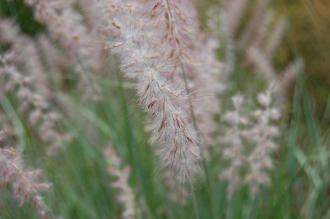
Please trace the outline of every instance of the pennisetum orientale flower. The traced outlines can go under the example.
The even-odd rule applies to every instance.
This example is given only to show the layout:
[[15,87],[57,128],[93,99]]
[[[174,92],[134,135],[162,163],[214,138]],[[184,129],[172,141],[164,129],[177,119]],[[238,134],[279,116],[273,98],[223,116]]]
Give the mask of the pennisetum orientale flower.
[[224,118],[225,121],[228,125],[228,127],[223,138],[223,142],[228,146],[223,150],[223,157],[229,164],[223,171],[220,176],[221,179],[228,181],[228,185],[227,192],[228,198],[232,198],[232,197],[240,187],[243,184],[242,173],[243,168],[246,163],[246,159],[245,154],[246,149],[243,140],[243,134],[246,127],[248,123],[248,118],[245,117],[242,112],[242,107],[244,99],[242,95],[238,94],[232,98],[234,109],[225,113]]
[[198,168],[198,161],[200,156],[199,143],[195,129],[193,127],[191,117],[189,111],[188,94],[178,74],[179,69],[175,41],[168,41],[169,16],[164,1],[100,1],[100,5],[108,22],[103,30],[110,40],[107,42],[113,53],[117,54],[121,61],[121,68],[128,78],[135,79],[138,92],[142,104],[150,116],[150,123],[149,127],[152,136],[151,141],[159,145],[158,153],[163,167],[171,169],[179,179],[183,181],[192,177]]
[[14,62],[18,67],[31,76],[36,83],[33,83],[34,88],[44,95],[51,98],[54,94],[51,90],[53,82],[57,82],[61,80],[62,73],[73,66],[69,61],[69,56],[62,51],[60,49],[46,34],[39,34],[33,38],[21,32],[14,21],[6,19],[2,19],[0,22],[0,43],[6,45],[10,48],[11,51],[16,53]]
[[70,56],[76,71],[79,72],[80,82],[80,88],[85,98],[96,101],[100,99],[100,91],[93,79],[91,72],[97,72],[101,67],[101,60],[102,48],[100,43],[98,43],[98,38],[94,29],[89,29],[84,21],[84,17],[75,9],[76,0],[52,0],[48,1],[40,0],[26,0],[26,3],[33,7],[35,12],[35,16],[38,21],[46,25],[52,38],[60,43],[60,44]]
[[214,122],[214,115],[218,113],[220,104],[218,96],[221,94],[225,87],[224,82],[224,76],[221,71],[223,65],[215,58],[215,51],[218,47],[218,42],[201,31],[197,13],[195,9],[192,1],[186,0],[176,1],[170,0],[162,1],[164,6],[164,10],[167,26],[166,33],[166,38],[170,44],[174,45],[173,51],[175,51],[174,59],[177,63],[177,76],[183,80],[185,84],[185,88],[189,95],[189,99],[190,104],[189,109],[190,116],[194,123],[195,129],[199,132],[203,145],[208,145],[212,143],[212,139],[216,126]]
[[15,23],[10,20],[0,20],[0,41],[4,43],[8,46],[10,46],[10,51],[16,54],[14,62],[16,66],[18,66],[23,69],[31,78],[35,83],[33,83],[34,89],[45,96],[50,97],[52,92],[50,91],[48,78],[45,72],[47,72],[43,65],[41,56],[39,53],[38,46],[35,40],[21,33],[20,33],[19,29]]
[[115,178],[111,185],[113,189],[117,190],[118,194],[117,199],[118,203],[122,206],[123,211],[122,212],[122,219],[133,219],[138,218],[137,210],[135,204],[135,196],[133,191],[129,184],[130,170],[130,166],[123,166],[122,162],[114,150],[110,146],[104,151],[104,155],[108,164],[108,174]]
[[225,179],[228,183],[227,192],[229,200],[245,183],[249,187],[252,195],[256,196],[261,186],[269,186],[271,182],[268,172],[273,167],[271,155],[276,148],[275,138],[280,134],[278,128],[275,123],[280,117],[280,110],[272,106],[272,90],[269,89],[263,93],[258,94],[257,99],[258,105],[256,109],[250,113],[244,113],[243,96],[239,95],[235,95],[232,99],[234,110],[228,112],[224,115],[224,119],[228,125],[222,142],[227,146],[223,152],[224,159],[228,164],[220,175],[220,179]]
[[48,207],[44,202],[42,197],[40,196],[40,192],[48,189],[50,185],[47,183],[39,182],[43,173],[39,170],[27,170],[24,165],[21,154],[15,149],[6,145],[7,133],[1,130],[0,133],[0,188],[4,186],[10,186],[15,197],[19,203],[19,205],[23,205],[25,203],[31,203],[31,204],[41,219],[48,219],[49,217]]
[[276,145],[275,138],[279,136],[279,131],[278,127],[273,123],[281,117],[280,111],[277,108],[272,106],[272,92],[270,88],[265,92],[259,94],[257,98],[260,108],[253,112],[254,121],[254,125],[248,130],[246,130],[244,134],[246,139],[254,146],[252,150],[247,158],[248,166],[248,173],[245,178],[245,183],[249,185],[252,195],[256,195],[258,192],[261,186],[268,186],[272,183],[267,171],[273,169],[273,163],[271,155],[273,151],[277,148],[277,143]]
[[70,139],[70,134],[59,132],[57,125],[60,118],[60,114],[53,110],[50,104],[45,97],[38,92],[34,90],[32,84],[30,76],[22,73],[12,62],[15,58],[15,53],[6,53],[0,60],[0,73],[3,80],[1,82],[7,91],[15,91],[16,96],[19,102],[21,111],[27,114],[29,126],[36,128],[35,129],[42,141],[48,144],[48,153],[55,153],[58,149],[64,145],[64,143]]

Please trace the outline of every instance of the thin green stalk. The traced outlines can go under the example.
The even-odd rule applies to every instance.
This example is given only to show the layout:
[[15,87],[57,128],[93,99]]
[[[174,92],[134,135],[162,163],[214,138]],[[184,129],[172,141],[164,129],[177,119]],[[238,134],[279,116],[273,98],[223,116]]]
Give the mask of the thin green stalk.
[[189,184],[191,191],[191,195],[194,208],[195,219],[200,219],[200,215],[199,208],[197,202],[196,195],[193,184],[191,180],[189,180]]
[[230,219],[233,218],[233,210],[232,212],[233,208],[233,206],[234,200],[233,202],[233,197],[232,197],[228,199],[228,202],[226,214],[226,219]]

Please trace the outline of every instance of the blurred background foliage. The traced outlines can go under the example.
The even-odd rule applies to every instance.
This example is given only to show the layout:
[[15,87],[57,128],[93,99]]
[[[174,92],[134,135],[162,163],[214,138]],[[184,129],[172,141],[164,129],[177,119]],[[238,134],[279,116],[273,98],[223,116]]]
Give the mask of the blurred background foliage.
[[[286,16],[289,20],[289,27],[286,32],[284,39],[276,54],[275,62],[280,68],[290,61],[297,57],[302,57],[304,61],[304,65],[306,81],[306,86],[312,97],[313,104],[316,111],[316,116],[320,118],[329,106],[330,102],[330,27],[330,0],[274,0],[272,4],[274,12],[281,16]],[[222,4],[222,0],[198,0],[197,3],[204,26],[206,22],[206,13],[211,6]],[[256,0],[250,0],[252,5]],[[326,121],[330,124],[330,118]],[[247,12],[246,16],[250,16]]]
[[26,5],[24,4],[24,0],[15,0],[11,1],[5,0],[0,0],[0,17],[4,17],[14,19],[21,29],[21,31],[29,35],[33,36],[44,30],[44,28],[39,24],[35,21],[32,9]]
[[326,0],[279,0],[274,2],[274,6],[279,12],[287,15],[290,22],[290,26],[287,33],[287,36],[282,46],[284,50],[289,50],[288,53],[295,53],[303,57],[305,64],[305,69],[307,85],[308,90],[310,91],[317,106],[317,110],[320,114],[322,109],[324,109],[329,102],[330,80],[330,9],[330,1]]

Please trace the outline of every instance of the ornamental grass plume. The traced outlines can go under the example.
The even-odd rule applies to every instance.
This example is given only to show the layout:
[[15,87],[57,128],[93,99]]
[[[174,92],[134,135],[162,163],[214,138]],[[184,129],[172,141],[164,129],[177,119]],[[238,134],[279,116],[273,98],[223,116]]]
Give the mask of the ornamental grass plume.
[[273,168],[272,153],[277,149],[277,145],[274,140],[279,134],[278,126],[274,123],[280,118],[280,111],[277,107],[273,107],[272,98],[272,90],[269,89],[263,93],[258,94],[257,98],[258,106],[254,111],[247,113],[243,111],[244,107],[243,102],[244,98],[239,94],[234,96],[232,100],[234,106],[234,110],[227,112],[224,116],[224,120],[228,125],[222,142],[227,146],[223,152],[224,159],[228,164],[220,175],[220,178],[228,182],[227,193],[229,200],[244,184],[248,186],[253,196],[257,195],[261,187],[270,186],[271,180],[268,171]]
[[[111,40],[107,42],[113,53],[117,54],[121,61],[121,70],[126,73],[126,76],[136,81],[136,85],[141,102],[145,109],[149,113],[150,119],[151,141],[160,145],[158,152],[161,163],[163,168],[170,168],[180,180],[184,181],[191,178],[198,169],[198,161],[200,157],[199,140],[193,125],[189,110],[188,94],[179,75],[180,66],[178,66],[176,39],[169,40],[170,35],[169,31],[174,30],[169,21],[170,17],[167,6],[164,1],[100,1],[101,8],[107,18],[108,22],[105,27],[104,31]],[[174,8],[179,12],[181,8]]]
[[64,144],[66,142],[70,139],[70,135],[64,132],[60,132],[57,126],[59,121],[61,117],[60,114],[53,110],[50,104],[47,100],[41,93],[34,90],[32,84],[31,77],[20,72],[16,66],[12,64],[12,60],[15,60],[15,53],[6,53],[0,60],[0,73],[3,80],[1,82],[7,91],[14,91],[20,105],[20,111],[26,114],[28,119],[28,124],[35,129],[42,141],[48,144],[48,151],[51,155],[59,150]]
[[216,129],[216,125],[214,121],[214,116],[220,112],[220,104],[219,97],[225,89],[224,83],[226,78],[222,71],[222,64],[215,58],[215,51],[219,46],[216,40],[208,36],[200,30],[200,25],[198,21],[198,16],[192,1],[188,0],[174,1],[168,0],[164,1],[165,11],[169,16],[166,22],[168,22],[167,38],[168,42],[174,45],[175,57],[178,67],[178,76],[181,77],[185,84],[185,88],[189,95],[188,99],[191,105],[189,106],[190,116],[193,121],[195,128],[200,135],[202,143],[201,145],[206,146],[212,143],[213,135]]
[[42,141],[49,145],[48,152],[51,154],[55,153],[70,137],[66,133],[62,133],[58,128],[59,121],[61,117],[53,107],[57,97],[51,84],[62,80],[60,73],[67,72],[71,64],[68,55],[59,50],[53,42],[44,34],[40,34],[34,38],[32,38],[20,32],[19,27],[11,20],[2,19],[0,22],[0,43],[6,45],[7,50],[4,58],[1,62],[1,75],[2,79],[0,81],[2,90],[10,90],[14,92],[18,98],[20,110],[26,114],[29,125],[35,129]]
[[278,108],[272,106],[272,91],[273,90],[269,89],[265,92],[259,94],[257,98],[260,108],[256,109],[253,113],[254,121],[253,125],[250,129],[245,131],[244,136],[253,146],[252,150],[247,158],[248,168],[248,173],[245,177],[244,181],[250,188],[251,193],[254,197],[258,193],[261,186],[269,186],[271,183],[271,179],[267,172],[273,168],[273,163],[271,155],[278,147],[274,139],[279,136],[279,129],[274,123],[280,118],[281,114]]
[[46,25],[47,28],[53,38],[59,41],[62,46],[67,49],[68,52],[72,53],[72,58],[77,62],[80,60],[86,68],[97,69],[99,66],[99,57],[101,49],[101,45],[96,43],[95,31],[88,28],[84,21],[83,15],[78,12],[75,8],[76,0],[71,0],[67,1],[61,0],[52,0],[48,1],[38,0],[26,0],[26,3],[34,8],[35,16],[38,21]]
[[33,39],[21,33],[18,27],[13,21],[9,20],[0,20],[0,42],[5,44],[10,47],[10,52],[16,54],[12,62],[18,67],[26,72],[31,78],[34,81],[33,86],[36,91],[42,94],[48,98],[50,98],[52,92],[50,90],[49,79],[45,72],[47,72],[43,64],[41,56],[39,52],[37,42]]
[[15,197],[19,203],[20,206],[26,203],[31,203],[34,209],[41,219],[46,219],[50,218],[48,208],[39,193],[42,191],[47,190],[51,185],[40,181],[42,174],[41,170],[26,170],[20,153],[15,149],[10,147],[6,147],[5,142],[6,137],[4,132],[0,132],[0,188],[6,186],[10,186],[12,190]]
[[244,143],[243,134],[245,129],[248,124],[248,118],[245,117],[242,112],[242,107],[244,99],[242,95],[238,94],[232,98],[234,109],[225,113],[224,118],[225,121],[228,125],[228,127],[223,138],[223,143],[228,146],[223,150],[223,157],[229,164],[223,171],[220,176],[221,179],[228,181],[228,185],[227,192],[228,198],[231,199],[236,192],[241,186],[243,184],[242,173],[243,168],[246,163],[246,154],[245,156],[246,147]]
[[109,145],[104,152],[104,155],[108,163],[108,174],[115,178],[111,185],[113,189],[114,189],[118,192],[117,201],[121,205],[123,210],[121,216],[122,219],[133,219],[138,218],[138,214],[137,209],[135,205],[135,196],[133,191],[129,184],[130,170],[130,166],[123,166],[121,159],[118,156],[113,149]]
[[13,20],[5,19],[0,19],[0,43],[9,47],[10,51],[16,54],[15,58],[13,61],[17,67],[31,76],[36,83],[33,84],[34,88],[40,92],[43,96],[47,96],[49,98],[53,98],[54,94],[51,90],[53,84],[63,80],[63,72],[67,72],[72,67],[69,56],[65,53],[45,34],[39,34],[33,38],[21,32],[20,29]]
[[99,100],[101,98],[100,89],[93,80],[91,72],[98,72],[102,65],[101,55],[103,50],[101,45],[98,41],[98,38],[94,27],[90,29],[86,24],[83,15],[76,10],[77,0],[52,0],[48,1],[40,0],[26,0],[25,2],[34,9],[36,19],[41,23],[46,25],[51,37],[58,42],[70,56],[70,59],[79,75],[80,82],[79,87],[83,94],[84,98],[95,101]]

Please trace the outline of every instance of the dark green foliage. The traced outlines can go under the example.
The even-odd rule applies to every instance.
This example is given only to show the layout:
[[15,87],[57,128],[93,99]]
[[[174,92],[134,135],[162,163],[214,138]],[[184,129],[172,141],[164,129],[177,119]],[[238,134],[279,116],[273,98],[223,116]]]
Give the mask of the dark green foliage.
[[34,35],[44,30],[43,26],[38,23],[35,21],[32,9],[25,4],[24,5],[24,0],[1,0],[0,2],[0,19],[2,18],[1,17],[6,18],[10,18],[15,20],[23,32],[30,35]]

